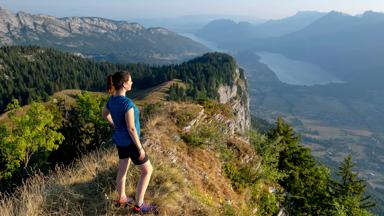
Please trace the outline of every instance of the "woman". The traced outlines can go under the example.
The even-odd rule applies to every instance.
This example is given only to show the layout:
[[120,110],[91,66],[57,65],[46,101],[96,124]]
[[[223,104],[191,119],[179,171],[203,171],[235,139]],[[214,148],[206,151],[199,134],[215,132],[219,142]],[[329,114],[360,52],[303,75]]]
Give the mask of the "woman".
[[120,200],[117,203],[127,205],[131,200],[126,196],[125,191],[126,175],[131,161],[140,168],[141,174],[136,190],[136,202],[132,210],[139,213],[147,213],[155,210],[156,206],[151,206],[144,204],[143,200],[153,169],[150,161],[140,141],[140,132],[139,111],[131,99],[125,96],[127,91],[131,90],[132,82],[130,73],[127,71],[121,71],[107,77],[108,89],[108,93],[111,95],[103,109],[103,117],[114,130],[112,139],[118,149],[119,163],[117,177],[117,188]]

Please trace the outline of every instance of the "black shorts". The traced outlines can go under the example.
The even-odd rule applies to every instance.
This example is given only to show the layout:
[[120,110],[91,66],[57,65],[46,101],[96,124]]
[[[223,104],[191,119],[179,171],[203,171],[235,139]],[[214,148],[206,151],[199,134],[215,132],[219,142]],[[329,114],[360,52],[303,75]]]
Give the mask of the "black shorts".
[[135,165],[141,165],[148,161],[149,159],[146,152],[145,151],[145,156],[143,160],[141,160],[139,159],[140,155],[140,153],[138,149],[134,143],[129,144],[131,145],[125,146],[120,146],[116,145],[118,151],[119,159],[125,159],[130,158]]

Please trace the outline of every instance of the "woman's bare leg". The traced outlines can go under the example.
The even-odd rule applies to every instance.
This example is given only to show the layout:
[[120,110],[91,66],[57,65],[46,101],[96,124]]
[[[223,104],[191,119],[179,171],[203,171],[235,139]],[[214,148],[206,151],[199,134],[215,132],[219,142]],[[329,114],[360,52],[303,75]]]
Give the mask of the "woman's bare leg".
[[150,161],[149,160],[143,164],[139,166],[141,173],[140,179],[137,185],[136,200],[136,205],[141,206],[141,205],[143,202],[145,193],[147,189],[151,177],[152,171],[153,173],[153,168]]
[[126,197],[125,188],[126,180],[126,176],[130,163],[131,160],[129,158],[127,159],[119,159],[119,163],[117,176],[116,180],[117,184],[117,188],[120,199],[124,199]]

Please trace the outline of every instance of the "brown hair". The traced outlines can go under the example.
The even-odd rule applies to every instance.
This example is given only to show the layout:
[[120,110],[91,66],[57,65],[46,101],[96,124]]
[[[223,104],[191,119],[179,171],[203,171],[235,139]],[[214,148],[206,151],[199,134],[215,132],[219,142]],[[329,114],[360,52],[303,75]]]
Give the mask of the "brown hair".
[[112,75],[108,75],[107,78],[107,92],[111,95],[112,95],[123,86],[124,82],[126,82],[128,81],[130,76],[131,76],[129,71],[120,71],[118,72],[117,72]]

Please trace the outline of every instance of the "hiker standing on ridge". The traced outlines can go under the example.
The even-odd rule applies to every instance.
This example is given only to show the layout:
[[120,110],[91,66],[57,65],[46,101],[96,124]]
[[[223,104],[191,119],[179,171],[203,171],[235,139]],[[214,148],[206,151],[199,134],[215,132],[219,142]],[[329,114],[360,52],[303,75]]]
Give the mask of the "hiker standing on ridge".
[[112,138],[117,147],[119,159],[117,178],[117,188],[119,196],[118,204],[128,206],[133,200],[127,197],[125,191],[126,175],[131,161],[140,168],[141,174],[136,190],[136,201],[132,211],[142,213],[148,213],[154,211],[157,207],[144,204],[144,196],[148,186],[153,169],[150,161],[140,141],[140,130],[139,111],[137,107],[130,98],[126,97],[126,92],[131,90],[132,82],[130,72],[126,71],[121,71],[108,76],[107,79],[108,92],[110,96],[103,110],[102,115],[105,120],[109,123],[110,127],[114,129]]

